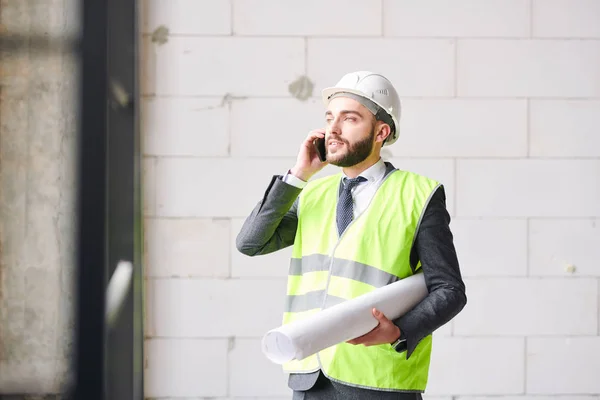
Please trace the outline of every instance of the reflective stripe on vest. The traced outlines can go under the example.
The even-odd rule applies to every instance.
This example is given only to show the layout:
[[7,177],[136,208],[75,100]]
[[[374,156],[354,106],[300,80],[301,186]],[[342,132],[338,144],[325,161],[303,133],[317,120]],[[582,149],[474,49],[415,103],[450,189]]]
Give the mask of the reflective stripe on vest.
[[285,312],[300,312],[322,307],[327,308],[344,301],[345,298],[335,294],[343,290],[346,279],[352,280],[360,292],[367,293],[374,288],[378,288],[397,281],[398,277],[385,271],[360,263],[348,260],[334,258],[332,267],[329,294],[324,305],[325,290],[329,277],[330,257],[317,254],[298,259],[292,259],[288,281],[288,293],[294,293],[286,297]]
[[[284,324],[310,316],[324,308],[328,308],[414,274],[420,266],[411,267],[409,259],[416,232],[424,209],[439,183],[435,181],[410,172],[395,170],[387,175],[366,210],[353,221],[339,238],[335,221],[335,213],[341,174],[326,177],[309,183],[301,193],[298,206],[298,225],[288,279],[287,294],[283,319]],[[320,368],[329,378],[353,386],[386,391],[424,391],[427,383],[430,355],[431,335],[421,341],[408,360],[405,353],[397,353],[389,344],[376,346],[356,346],[344,343],[329,348],[303,360],[297,360],[284,364],[284,370],[289,373],[313,372]]]

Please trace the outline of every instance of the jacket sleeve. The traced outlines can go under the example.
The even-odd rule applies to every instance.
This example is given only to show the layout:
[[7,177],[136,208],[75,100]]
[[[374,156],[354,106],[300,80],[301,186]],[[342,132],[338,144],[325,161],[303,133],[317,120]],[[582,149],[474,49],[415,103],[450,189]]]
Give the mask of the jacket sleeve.
[[297,199],[302,189],[296,187],[282,181],[282,176],[276,175],[272,179],[261,200],[246,219],[236,239],[236,248],[242,253],[249,256],[268,254],[292,245],[294,241],[297,227]]
[[407,359],[411,355],[420,341],[453,318],[463,309],[467,302],[465,286],[462,278],[450,228],[450,217],[446,208],[444,187],[440,186],[432,197],[424,213],[411,254],[411,265],[415,266],[419,260],[429,293],[427,297],[410,311],[393,322],[400,328],[402,338],[406,339]]

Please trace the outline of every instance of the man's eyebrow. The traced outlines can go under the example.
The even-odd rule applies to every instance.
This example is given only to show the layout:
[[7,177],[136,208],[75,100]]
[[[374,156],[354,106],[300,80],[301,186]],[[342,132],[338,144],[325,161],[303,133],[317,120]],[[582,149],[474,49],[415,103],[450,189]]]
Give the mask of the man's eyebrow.
[[[343,115],[348,114],[354,114],[362,118],[363,116],[362,114],[357,111],[353,110],[342,110],[338,113]],[[328,116],[333,115],[333,114],[330,110],[326,111],[325,116]]]

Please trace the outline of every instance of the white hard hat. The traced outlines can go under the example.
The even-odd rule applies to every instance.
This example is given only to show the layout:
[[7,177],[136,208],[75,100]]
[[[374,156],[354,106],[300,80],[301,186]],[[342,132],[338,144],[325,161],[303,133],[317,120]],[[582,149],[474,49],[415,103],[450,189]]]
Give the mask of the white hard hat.
[[397,92],[391,82],[386,78],[379,74],[367,71],[359,71],[349,73],[343,76],[335,86],[327,88],[322,91],[322,97],[326,107],[335,94],[350,93],[369,100],[377,105],[381,109],[375,111],[377,117],[392,126],[392,131],[390,135],[385,141],[384,146],[393,144],[397,139],[399,135],[399,123],[401,108],[400,100]]

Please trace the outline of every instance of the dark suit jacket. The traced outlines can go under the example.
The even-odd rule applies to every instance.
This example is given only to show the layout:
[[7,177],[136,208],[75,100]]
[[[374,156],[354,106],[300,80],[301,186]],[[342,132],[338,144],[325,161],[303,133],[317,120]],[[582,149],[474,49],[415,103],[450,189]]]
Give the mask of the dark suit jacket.
[[[393,322],[399,327],[406,342],[406,356],[410,357],[419,342],[424,338],[449,321],[461,311],[466,303],[465,285],[462,279],[453,240],[453,236],[449,227],[450,217],[446,208],[444,187],[440,186],[433,195],[424,213],[409,260],[414,268],[420,259],[429,295],[409,312]],[[282,181],[282,176],[276,175],[272,179],[262,199],[256,206],[244,223],[236,239],[236,247],[242,253],[251,256],[266,254],[293,245],[297,226],[297,200],[301,190]],[[317,372],[312,374],[290,375],[289,386],[295,390],[308,390],[319,377]],[[386,162],[386,175],[395,169],[391,164]]]

